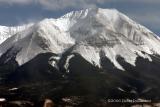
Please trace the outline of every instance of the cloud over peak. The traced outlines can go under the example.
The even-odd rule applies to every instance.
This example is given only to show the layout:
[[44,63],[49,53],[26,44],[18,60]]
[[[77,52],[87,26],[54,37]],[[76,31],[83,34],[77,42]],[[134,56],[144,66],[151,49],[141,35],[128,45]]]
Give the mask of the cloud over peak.
[[7,4],[12,5],[16,4],[21,5],[30,5],[28,4],[37,5],[41,5],[44,9],[55,10],[59,10],[67,8],[85,8],[94,7],[98,4],[101,4],[108,1],[109,0],[0,0],[0,4]]
[[12,5],[16,4],[21,5],[28,5],[30,4],[35,5],[39,5],[43,7],[44,9],[55,10],[61,10],[67,8],[85,8],[94,7],[100,4],[108,3],[112,2],[116,2],[118,3],[123,2],[138,3],[148,3],[146,4],[150,3],[148,4],[160,3],[160,0],[0,0],[0,5],[3,4],[7,4]]

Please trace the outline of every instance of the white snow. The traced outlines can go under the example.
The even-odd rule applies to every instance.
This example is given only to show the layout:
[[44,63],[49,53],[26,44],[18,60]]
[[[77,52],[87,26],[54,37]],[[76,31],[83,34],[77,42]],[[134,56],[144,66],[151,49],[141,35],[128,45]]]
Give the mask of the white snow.
[[[30,60],[34,57],[40,53],[52,52],[60,55],[71,47],[74,46],[73,52],[78,53],[91,63],[101,67],[100,62],[101,57],[100,52],[103,51],[108,59],[119,69],[124,70],[122,66],[118,63],[116,59],[119,54],[123,59],[134,66],[137,56],[142,56],[140,57],[146,58],[152,61],[150,57],[146,54],[160,54],[160,41],[159,37],[145,27],[135,22],[122,13],[114,9],[102,9],[98,8],[92,9],[86,9],[86,10],[74,11],[69,13],[59,18],[55,19],[45,19],[22,30],[17,30],[16,35],[15,33],[11,33],[7,30],[2,30],[7,28],[0,27],[0,38],[0,42],[4,41],[0,46],[0,55],[4,54],[10,47],[14,46],[13,50],[21,49],[19,53],[17,54],[16,59],[20,65]],[[148,53],[143,55],[142,51]],[[11,37],[5,41],[4,37],[6,38]],[[65,66],[67,68],[67,62]],[[68,62],[70,58],[66,61]]]
[[58,65],[57,64],[58,60],[60,60],[61,56],[53,56],[49,59],[48,63],[49,61],[49,64],[58,69],[59,69]]
[[70,58],[71,60],[74,56],[75,55],[70,55],[69,57],[68,55],[66,62],[64,66],[68,73],[69,73],[68,66],[69,68],[69,64]]
[[20,26],[10,27],[4,26],[0,26],[0,44],[6,40],[8,38],[15,34],[24,30],[33,25],[31,22],[30,24],[28,24]]
[[12,88],[8,90],[10,91],[14,91],[19,89],[15,87],[16,88]]
[[7,100],[4,98],[0,98],[0,102],[5,102]]
[[123,88],[117,87],[117,88],[117,89],[123,92],[127,92],[122,89]]

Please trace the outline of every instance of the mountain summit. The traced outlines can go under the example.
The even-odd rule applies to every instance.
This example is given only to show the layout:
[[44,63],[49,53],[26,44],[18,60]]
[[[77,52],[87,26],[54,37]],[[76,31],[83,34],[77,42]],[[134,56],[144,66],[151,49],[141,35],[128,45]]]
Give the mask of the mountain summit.
[[116,67],[120,69],[123,69],[116,60],[116,56],[121,55],[129,64],[135,65],[135,61],[138,55],[142,57],[147,58],[151,61],[150,57],[142,52],[149,54],[160,54],[160,41],[159,37],[145,27],[138,24],[123,14],[114,9],[106,9],[96,8],[94,9],[89,9],[71,12],[57,19],[45,19],[18,33],[9,38],[1,44],[0,48],[0,52],[1,56],[5,52],[12,47],[12,51],[13,50],[21,49],[17,55],[16,59],[20,65],[21,65],[30,60],[40,53],[51,52],[61,55],[71,47],[74,47],[72,52],[78,53],[91,63],[93,63],[100,67],[101,67],[100,62],[101,57],[102,57],[100,53],[103,52],[105,56],[109,58],[111,62],[113,62]]

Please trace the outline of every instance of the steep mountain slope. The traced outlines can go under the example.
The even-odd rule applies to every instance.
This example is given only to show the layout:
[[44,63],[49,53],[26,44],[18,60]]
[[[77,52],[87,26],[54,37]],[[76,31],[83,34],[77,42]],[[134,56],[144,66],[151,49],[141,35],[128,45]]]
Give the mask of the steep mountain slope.
[[149,54],[160,54],[160,40],[158,36],[157,36],[146,28],[138,24],[130,19],[126,16],[116,10],[101,9],[95,8],[97,9],[88,9],[69,13],[63,16],[58,19],[46,19],[15,35],[5,41],[0,47],[0,53],[2,54],[7,51],[8,48],[14,47],[13,50],[19,48],[22,50],[17,54],[17,60],[20,65],[30,60],[34,57],[39,53],[52,52],[60,55],[73,45],[74,47],[73,52],[81,54],[86,60],[99,66],[100,68],[100,59],[101,57],[100,53],[103,52],[105,56],[107,56],[119,69],[123,69],[116,60],[116,56],[119,55],[123,57],[129,64],[135,65],[135,61],[137,56],[141,56],[147,58],[151,60],[148,55],[142,53],[142,51]]
[[34,24],[28,24],[26,25],[18,26],[14,27],[0,26],[0,44],[6,40],[6,39],[19,32],[26,29],[32,25]]

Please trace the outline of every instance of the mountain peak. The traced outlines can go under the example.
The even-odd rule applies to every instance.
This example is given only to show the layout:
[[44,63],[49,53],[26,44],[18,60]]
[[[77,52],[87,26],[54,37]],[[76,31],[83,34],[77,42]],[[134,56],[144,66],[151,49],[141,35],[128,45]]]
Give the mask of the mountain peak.
[[[111,60],[118,68],[123,69],[116,60],[117,55],[123,56],[126,61],[134,66],[135,61],[137,57],[137,53],[144,57],[148,57],[141,52],[145,52],[149,54],[160,54],[160,39],[153,33],[142,25],[138,24],[132,20],[122,13],[119,12],[115,9],[90,8],[85,10],[75,11],[69,13],[57,19],[45,19],[35,24],[30,29],[25,29],[25,31],[21,33],[18,33],[10,38],[6,41],[0,46],[0,51],[1,55],[13,46],[22,48],[22,51],[18,54],[17,59],[22,64],[36,56],[37,54],[47,52],[52,52],[61,55],[71,47],[74,47],[73,52],[78,53],[91,63],[95,62],[94,63],[100,66],[101,52],[103,51],[107,58]],[[25,56],[27,60],[21,61]],[[23,33],[28,32],[30,33]]]
[[63,18],[76,19],[82,19],[88,16],[94,16],[100,12],[104,12],[104,14],[113,15],[111,14],[116,14],[119,12],[115,9],[105,9],[94,7],[96,8],[89,8],[77,11],[72,11],[66,14],[59,18]]

